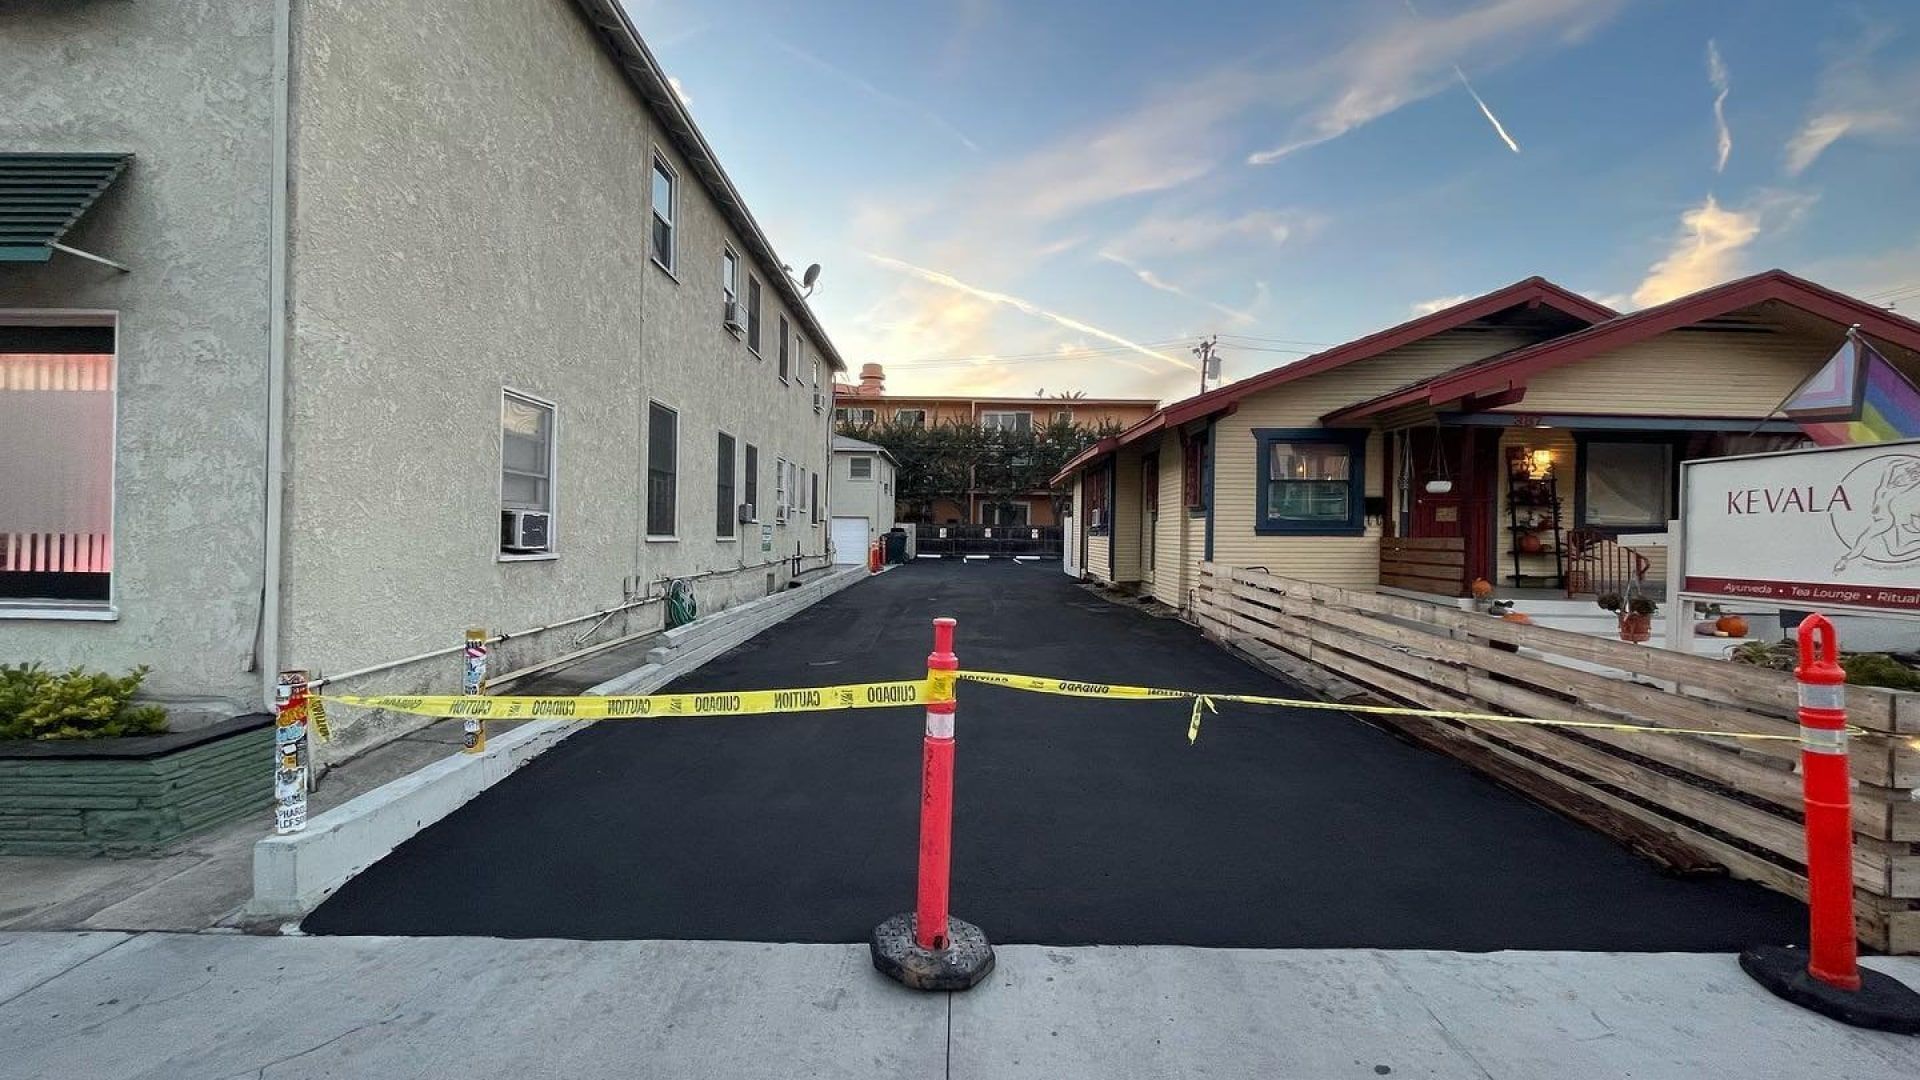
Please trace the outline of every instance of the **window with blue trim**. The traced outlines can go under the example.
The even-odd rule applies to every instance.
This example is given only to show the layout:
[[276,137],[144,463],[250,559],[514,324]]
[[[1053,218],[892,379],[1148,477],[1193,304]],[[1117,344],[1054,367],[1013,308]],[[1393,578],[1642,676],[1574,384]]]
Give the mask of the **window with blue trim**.
[[1365,429],[1254,429],[1258,447],[1255,531],[1261,534],[1358,535],[1364,530]]

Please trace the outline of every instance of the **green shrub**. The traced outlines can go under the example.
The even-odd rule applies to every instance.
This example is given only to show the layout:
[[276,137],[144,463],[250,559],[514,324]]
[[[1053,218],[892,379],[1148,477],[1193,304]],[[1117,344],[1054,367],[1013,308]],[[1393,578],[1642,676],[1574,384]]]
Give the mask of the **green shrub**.
[[37,664],[0,665],[0,739],[88,739],[161,733],[167,729],[166,713],[160,706],[134,706],[131,701],[148,670],[144,665],[120,677],[75,668],[63,673],[51,673]]
[[[1920,692],[1920,672],[1897,658],[1885,653],[1843,653],[1840,662],[1850,684]],[[1793,641],[1765,642],[1756,640],[1741,643],[1729,650],[1730,660],[1792,673],[1798,662],[1798,647]]]

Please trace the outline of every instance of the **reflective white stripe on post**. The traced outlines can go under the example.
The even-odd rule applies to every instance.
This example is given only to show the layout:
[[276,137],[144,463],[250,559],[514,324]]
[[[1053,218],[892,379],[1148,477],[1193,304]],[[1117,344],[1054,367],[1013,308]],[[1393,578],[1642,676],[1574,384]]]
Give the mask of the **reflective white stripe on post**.
[[937,712],[929,710],[926,715],[926,725],[925,732],[928,737],[951,739],[954,735],[954,712]]
[[1805,682],[1800,682],[1798,686],[1799,706],[1803,708],[1814,708],[1830,710],[1839,710],[1844,708],[1844,684],[1824,684]]
[[1847,733],[1845,729],[1818,728],[1802,725],[1800,729],[1800,739],[1803,750],[1812,753],[1843,755],[1847,753]]

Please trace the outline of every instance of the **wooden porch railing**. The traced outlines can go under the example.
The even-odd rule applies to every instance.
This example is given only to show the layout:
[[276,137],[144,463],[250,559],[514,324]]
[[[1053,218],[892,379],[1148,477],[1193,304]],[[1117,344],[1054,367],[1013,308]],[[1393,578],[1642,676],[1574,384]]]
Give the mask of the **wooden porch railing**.
[[1380,581],[1382,585],[1459,598],[1468,595],[1465,542],[1464,538],[1401,538],[1383,537],[1380,541]]
[[[1568,720],[1796,735],[1796,683],[1784,673],[1541,627],[1512,623],[1447,606],[1223,567],[1203,563],[1194,613],[1203,630],[1259,657],[1289,654],[1339,674],[1384,699],[1430,708]],[[1575,792],[1744,877],[1804,900],[1806,889],[1801,783],[1794,769],[1800,751],[1795,741],[1738,741],[1715,736],[1667,735],[1408,717],[1408,729],[1464,758],[1490,761],[1555,790]],[[1885,952],[1920,952],[1920,805],[1908,793],[1920,783],[1920,695],[1848,686],[1848,721],[1873,733],[1853,740],[1856,916],[1860,939]]]

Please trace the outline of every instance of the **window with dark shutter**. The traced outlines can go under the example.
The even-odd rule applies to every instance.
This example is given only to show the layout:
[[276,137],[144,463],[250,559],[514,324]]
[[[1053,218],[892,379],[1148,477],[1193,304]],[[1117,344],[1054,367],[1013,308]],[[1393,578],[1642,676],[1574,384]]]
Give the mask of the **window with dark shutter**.
[[819,477],[817,473],[811,475],[811,505],[812,523],[818,525],[821,520],[821,511],[819,503]]
[[736,515],[735,500],[735,441],[731,435],[721,432],[718,436],[716,460],[716,536],[723,538],[732,538],[735,534]]
[[752,508],[753,520],[757,522],[759,518],[759,510],[757,498],[758,480],[758,448],[751,444],[746,444],[744,448],[744,502]]
[[779,325],[780,337],[778,349],[778,370],[779,376],[783,381],[788,379],[790,375],[790,342],[791,334],[788,320],[783,314],[779,319]]
[[757,278],[749,274],[748,283],[747,341],[750,349],[758,355],[761,347],[761,318],[760,314],[761,304],[761,285]]
[[676,537],[677,471],[677,414],[672,408],[651,401],[649,407],[647,504],[646,509],[646,531],[649,538],[671,539]]

